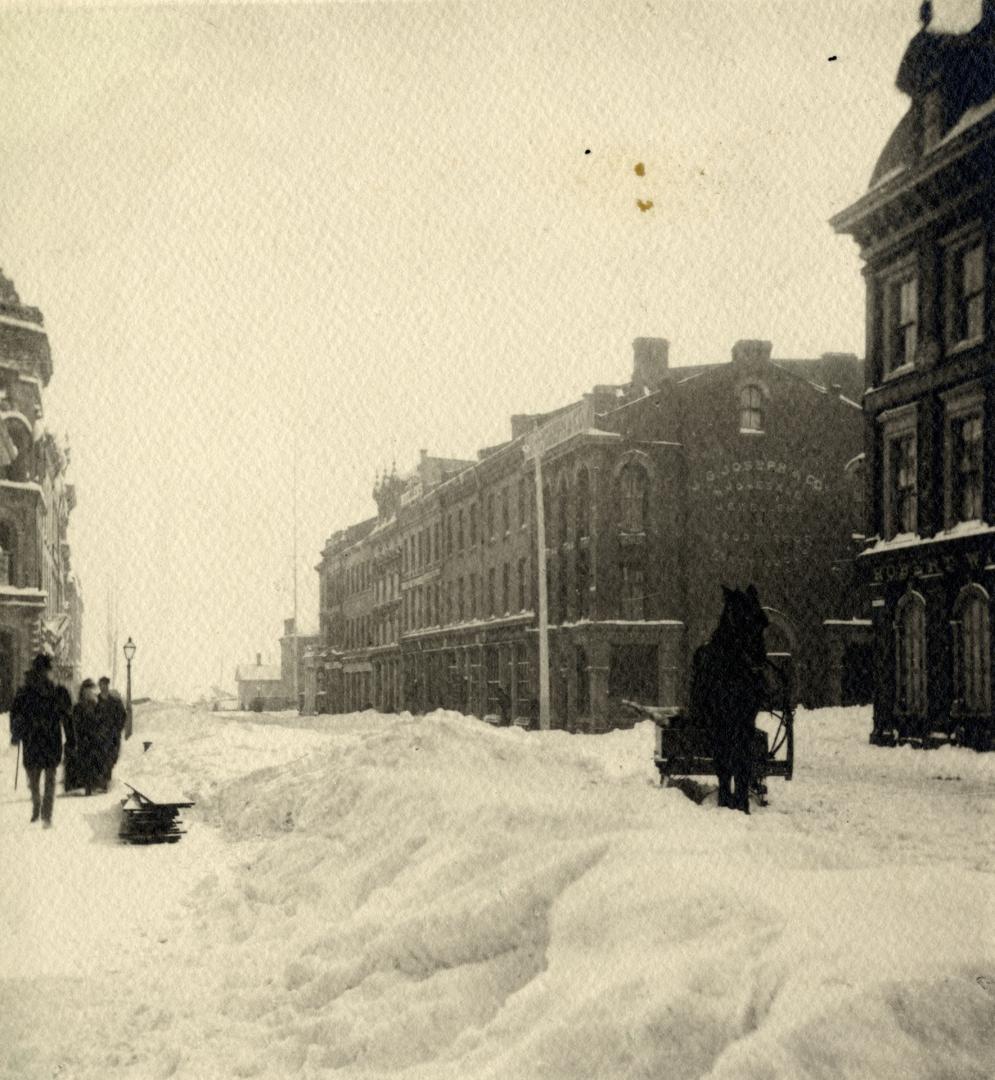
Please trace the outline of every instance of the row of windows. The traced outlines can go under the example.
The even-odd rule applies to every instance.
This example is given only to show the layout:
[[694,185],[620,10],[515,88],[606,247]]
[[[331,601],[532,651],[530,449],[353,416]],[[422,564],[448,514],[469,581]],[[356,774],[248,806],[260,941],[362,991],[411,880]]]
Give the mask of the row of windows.
[[[960,522],[981,520],[983,512],[984,470],[983,462],[984,412],[982,393],[975,383],[948,393],[944,402],[943,489],[943,525],[948,528]],[[916,533],[920,527],[919,491],[918,429],[914,405],[882,414],[884,461],[884,533],[889,538],[901,533]]]
[[[448,582],[419,586],[406,591],[400,612],[387,612],[378,616],[347,620],[345,648],[357,648],[369,644],[378,646],[396,643],[401,633],[480,618],[495,617],[533,609],[535,604],[528,560],[522,557],[514,568],[510,562],[489,570],[486,576],[473,573]],[[564,562],[557,574],[551,564],[547,571],[548,580],[549,618],[554,625],[573,619],[583,619],[591,616],[592,577],[588,551],[579,550],[572,564]],[[638,554],[627,556],[617,567],[620,586],[615,616],[627,620],[644,620],[647,616],[646,571],[644,558]],[[372,639],[365,637],[372,629]]]
[[[943,277],[941,291],[943,306],[943,341],[947,351],[956,351],[981,342],[985,336],[986,286],[985,256],[986,242],[984,233],[976,226],[943,240]],[[887,269],[882,276],[883,375],[905,370],[914,364],[919,343],[922,313],[919,269],[913,256]]]
[[[561,565],[559,574],[555,576],[557,588],[553,588],[554,571],[550,565],[547,569],[547,584],[550,622],[556,624],[589,618],[591,614],[592,581],[589,561],[586,552],[580,551],[574,561],[572,575],[565,564]],[[619,590],[615,616],[625,620],[644,620],[647,616],[646,570],[644,558],[640,555],[627,556],[618,566]]]
[[405,632],[477,618],[484,618],[530,610],[532,602],[532,589],[528,559],[520,558],[517,564],[517,573],[513,572],[512,564],[506,561],[499,571],[492,567],[485,576],[472,573],[452,581],[416,587],[405,592],[401,624]]
[[373,620],[371,615],[365,615],[345,620],[344,627],[344,637],[343,646],[347,649],[362,649],[371,643]]
[[[953,715],[988,715],[991,707],[990,597],[979,585],[970,585],[959,593],[949,626],[954,698],[952,708]],[[895,709],[902,716],[924,716],[927,708],[926,607],[924,598],[918,592],[909,592],[898,602],[895,619]]]

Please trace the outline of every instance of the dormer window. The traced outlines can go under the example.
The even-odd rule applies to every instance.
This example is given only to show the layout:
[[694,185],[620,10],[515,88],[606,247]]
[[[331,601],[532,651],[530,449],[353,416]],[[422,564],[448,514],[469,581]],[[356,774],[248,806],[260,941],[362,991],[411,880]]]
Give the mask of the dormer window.
[[755,385],[749,385],[740,390],[740,432],[762,432],[764,428],[763,394],[761,388]]

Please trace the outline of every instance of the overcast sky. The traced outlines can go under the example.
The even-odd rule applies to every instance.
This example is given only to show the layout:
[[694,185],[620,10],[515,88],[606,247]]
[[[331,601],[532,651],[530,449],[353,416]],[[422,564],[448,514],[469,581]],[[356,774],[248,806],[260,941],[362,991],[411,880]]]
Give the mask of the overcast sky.
[[[45,316],[55,357],[46,418],[58,435],[68,432],[79,499],[70,537],[86,604],[84,673],[107,670],[106,599],[114,593],[120,635],[137,641],[136,694],[190,693],[261,653],[276,660],[282,618],[291,614],[293,431],[299,435],[301,621],[317,624],[317,557],[328,533],[373,513],[371,490],[377,468],[411,469],[419,451],[465,457],[508,436],[508,415],[566,404],[595,383],[626,380],[633,336],[668,336],[673,364],[725,360],[737,338],[770,338],[776,357],[863,350],[863,286],[853,241],[834,236],[826,220],[861,194],[885,140],[907,105],[892,84],[904,46],[917,28],[918,0],[584,3],[0,10],[0,82],[6,119],[0,129],[0,264]],[[940,0],[937,15],[955,22],[978,5]]]

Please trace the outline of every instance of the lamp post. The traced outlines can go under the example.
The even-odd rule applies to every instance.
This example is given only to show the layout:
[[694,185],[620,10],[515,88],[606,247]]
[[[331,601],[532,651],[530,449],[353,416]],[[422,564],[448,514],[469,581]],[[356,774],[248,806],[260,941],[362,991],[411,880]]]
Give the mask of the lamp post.
[[127,665],[126,698],[126,721],[124,735],[126,740],[131,737],[133,728],[132,719],[132,703],[131,664],[136,652],[136,647],[130,636],[123,647]]

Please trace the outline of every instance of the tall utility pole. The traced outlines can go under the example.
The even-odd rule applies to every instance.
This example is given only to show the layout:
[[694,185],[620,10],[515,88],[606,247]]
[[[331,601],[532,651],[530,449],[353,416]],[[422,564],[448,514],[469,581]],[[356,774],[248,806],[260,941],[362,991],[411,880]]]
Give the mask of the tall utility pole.
[[108,673],[113,687],[117,684],[118,646],[118,631],[117,627],[118,613],[117,596],[112,586],[108,585],[106,597],[106,636],[108,667]]
[[293,607],[292,669],[293,706],[296,710],[299,706],[299,658],[298,654],[299,644],[298,609],[298,526],[297,501],[299,445],[297,428],[295,425],[293,437],[292,510],[293,526],[293,573],[292,577]]
[[541,450],[535,453],[535,464],[537,523],[537,560],[539,663],[539,725],[541,730],[550,730],[550,692],[548,616],[548,590],[546,556],[545,515],[541,460]]

